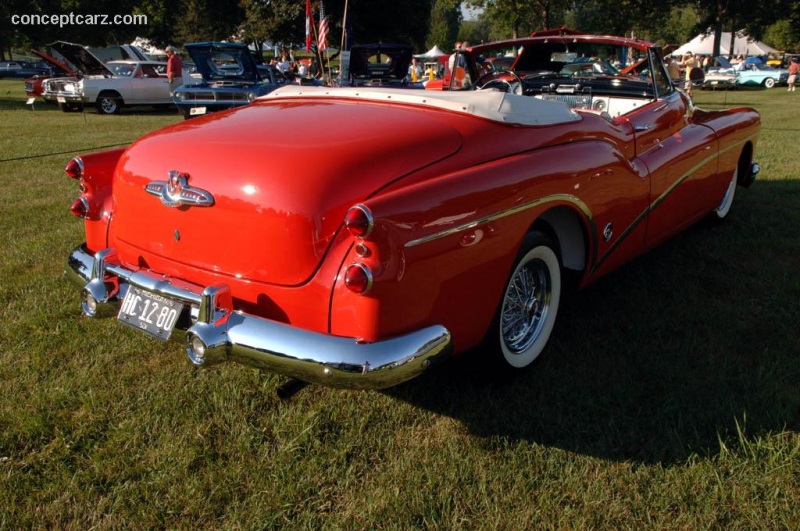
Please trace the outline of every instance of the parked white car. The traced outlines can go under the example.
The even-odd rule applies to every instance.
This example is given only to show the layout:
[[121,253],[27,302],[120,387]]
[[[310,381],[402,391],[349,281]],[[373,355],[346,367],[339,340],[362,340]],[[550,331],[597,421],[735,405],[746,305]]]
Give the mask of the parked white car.
[[104,114],[116,114],[123,106],[138,105],[172,105],[172,99],[166,75],[166,63],[153,61],[129,60],[103,62],[82,46],[69,43],[58,42],[52,47],[74,65],[79,73],[78,78],[53,78],[44,83],[44,95],[46,99],[55,99],[63,111],[81,110],[85,105],[94,105],[98,112]]

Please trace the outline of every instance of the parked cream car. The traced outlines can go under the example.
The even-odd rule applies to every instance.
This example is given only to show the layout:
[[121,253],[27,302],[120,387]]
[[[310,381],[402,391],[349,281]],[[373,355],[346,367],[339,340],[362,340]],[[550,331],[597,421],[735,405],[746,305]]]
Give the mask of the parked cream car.
[[111,61],[105,64],[83,46],[60,42],[52,45],[57,51],[76,67],[78,78],[54,78],[44,83],[44,95],[46,99],[55,99],[63,111],[81,110],[85,105],[94,105],[98,112],[104,114],[116,114],[123,106],[138,105],[172,105],[172,99],[166,75],[166,62],[131,60]]

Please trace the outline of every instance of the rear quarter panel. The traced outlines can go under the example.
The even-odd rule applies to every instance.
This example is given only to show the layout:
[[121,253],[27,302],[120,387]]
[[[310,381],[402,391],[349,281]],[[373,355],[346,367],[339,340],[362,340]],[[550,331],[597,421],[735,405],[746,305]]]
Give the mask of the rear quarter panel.
[[[597,257],[613,251],[623,261],[641,252],[644,244],[644,227],[637,228],[619,245],[597,240],[597,228],[612,220],[620,227],[631,226],[648,200],[648,182],[610,142],[595,140],[548,147],[470,168],[372,198],[366,202],[377,220],[373,236],[366,241],[370,255],[364,260],[375,272],[374,288],[366,296],[352,294],[339,279],[333,291],[331,329],[334,334],[354,336],[371,341],[434,324],[442,324],[452,331],[457,352],[473,347],[481,340],[493,317],[523,237],[542,214],[557,207],[566,208],[579,220],[587,258],[582,273],[588,276]],[[342,267],[361,259],[351,250]]]

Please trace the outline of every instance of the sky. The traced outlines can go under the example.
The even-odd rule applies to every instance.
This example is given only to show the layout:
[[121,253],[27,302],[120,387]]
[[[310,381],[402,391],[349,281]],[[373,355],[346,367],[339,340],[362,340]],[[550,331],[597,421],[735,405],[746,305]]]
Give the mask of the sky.
[[480,8],[474,9],[476,8],[470,8],[464,3],[461,4],[461,9],[464,20],[475,20],[480,13],[481,9]]

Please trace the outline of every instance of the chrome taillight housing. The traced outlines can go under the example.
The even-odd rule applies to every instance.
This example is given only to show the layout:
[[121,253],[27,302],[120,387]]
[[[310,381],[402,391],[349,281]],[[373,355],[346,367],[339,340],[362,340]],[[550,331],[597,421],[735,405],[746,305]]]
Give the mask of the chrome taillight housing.
[[65,169],[65,173],[71,178],[76,179],[82,178],[84,171],[84,165],[83,160],[79,157],[75,157],[68,163]]
[[373,275],[371,271],[366,265],[359,263],[352,264],[346,269],[344,277],[345,286],[351,291],[358,294],[363,294],[367,292],[372,288],[373,282]]
[[71,204],[70,210],[72,214],[79,218],[86,218],[88,214],[89,210],[89,204],[85,197],[80,197]]
[[374,218],[369,208],[362,204],[357,204],[350,208],[346,214],[344,223],[346,228],[354,237],[363,238],[368,237],[372,232],[374,228]]

